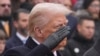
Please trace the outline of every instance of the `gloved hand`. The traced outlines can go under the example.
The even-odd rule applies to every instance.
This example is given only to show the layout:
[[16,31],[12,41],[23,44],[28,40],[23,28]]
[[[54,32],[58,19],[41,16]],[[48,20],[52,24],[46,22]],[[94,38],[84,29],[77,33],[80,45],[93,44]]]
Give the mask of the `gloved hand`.
[[48,38],[43,42],[43,46],[44,45],[51,50],[52,50],[65,38],[69,33],[70,28],[66,26],[67,27],[63,27],[58,30],[54,33],[48,36]]

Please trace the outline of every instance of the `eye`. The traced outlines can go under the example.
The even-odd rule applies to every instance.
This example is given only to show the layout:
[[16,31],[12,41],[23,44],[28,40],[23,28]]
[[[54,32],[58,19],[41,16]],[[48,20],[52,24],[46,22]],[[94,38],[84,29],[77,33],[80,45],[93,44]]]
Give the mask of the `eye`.
[[56,26],[56,29],[58,29],[64,26],[62,25],[64,24],[60,24]]

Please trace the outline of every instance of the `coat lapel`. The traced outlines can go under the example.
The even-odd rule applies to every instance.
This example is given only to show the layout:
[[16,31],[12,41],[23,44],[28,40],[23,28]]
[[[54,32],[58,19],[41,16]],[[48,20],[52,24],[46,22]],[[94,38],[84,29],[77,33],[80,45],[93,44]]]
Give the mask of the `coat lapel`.
[[33,38],[29,37],[25,45],[30,49],[32,49],[36,47],[38,45],[31,39]]

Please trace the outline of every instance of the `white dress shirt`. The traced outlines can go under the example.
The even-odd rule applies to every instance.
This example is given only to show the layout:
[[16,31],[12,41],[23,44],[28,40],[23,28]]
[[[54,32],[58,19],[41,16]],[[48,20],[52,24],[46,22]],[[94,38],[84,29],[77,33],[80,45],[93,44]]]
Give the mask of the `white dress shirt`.
[[28,39],[29,36],[26,37],[22,35],[18,32],[16,32],[16,34],[18,37],[23,43],[24,44],[25,44],[27,39]]
[[[34,38],[32,38],[35,43],[39,45],[41,44]],[[57,52],[55,51],[53,52],[54,56],[57,56]]]

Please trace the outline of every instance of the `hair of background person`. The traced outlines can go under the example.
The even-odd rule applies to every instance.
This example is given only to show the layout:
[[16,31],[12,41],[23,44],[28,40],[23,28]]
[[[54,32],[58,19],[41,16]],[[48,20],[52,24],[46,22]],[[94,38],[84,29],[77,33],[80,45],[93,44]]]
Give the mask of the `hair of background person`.
[[93,17],[91,16],[82,15],[78,17],[79,19],[78,20],[78,24],[83,24],[81,23],[85,20],[94,21]]
[[26,13],[30,13],[30,11],[25,9],[20,9],[22,8],[19,9],[13,13],[13,20],[15,21],[19,20],[18,16],[19,18],[19,13],[23,13],[21,12]]
[[0,40],[6,40],[7,38],[6,34],[5,33],[1,28],[0,31]]
[[82,7],[83,9],[87,9],[94,0],[84,0],[83,3]]

